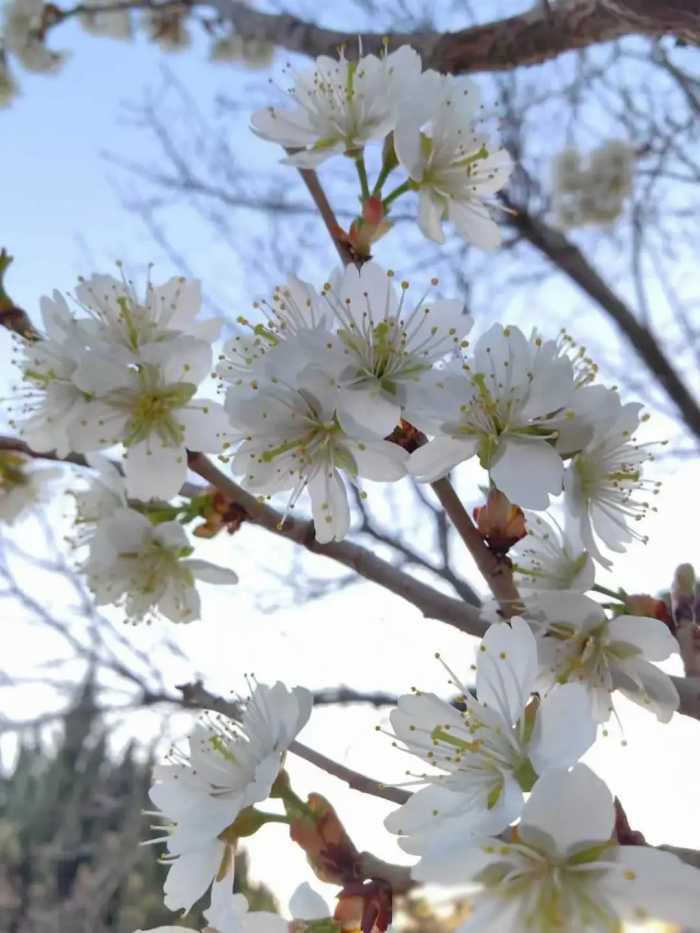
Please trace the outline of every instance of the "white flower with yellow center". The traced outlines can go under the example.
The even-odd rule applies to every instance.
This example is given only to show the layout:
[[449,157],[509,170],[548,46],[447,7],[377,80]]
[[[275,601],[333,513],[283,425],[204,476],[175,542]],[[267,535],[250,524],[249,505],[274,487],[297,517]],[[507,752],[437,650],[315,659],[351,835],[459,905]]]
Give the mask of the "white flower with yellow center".
[[525,515],[527,534],[510,549],[509,556],[513,563],[516,584],[520,590],[565,590],[583,592],[592,589],[595,581],[595,567],[590,555],[558,525],[552,517],[548,519],[534,512],[526,511]]
[[612,562],[601,553],[598,541],[602,541],[611,550],[620,553],[625,551],[628,543],[634,540],[647,540],[628,523],[641,521],[650,507],[649,497],[657,493],[660,483],[643,479],[643,465],[652,458],[647,445],[636,444],[634,434],[640,423],[641,405],[631,403],[623,406],[618,403],[615,413],[595,426],[592,438],[582,451],[573,458],[566,471],[564,481],[566,509],[578,531],[584,545],[593,558],[605,567],[610,567]]
[[86,564],[87,581],[98,605],[112,604],[125,605],[127,620],[136,623],[160,614],[177,623],[192,621],[200,616],[200,599],[195,585],[197,580],[217,584],[234,584],[239,580],[233,571],[190,556],[193,552],[185,531],[178,522],[170,521],[155,526],[142,513],[123,507],[97,525]]
[[572,766],[592,744],[596,731],[585,690],[575,685],[564,685],[542,700],[529,700],[538,676],[537,642],[526,621],[515,619],[510,623],[493,624],[483,639],[477,656],[476,699],[452,676],[451,684],[463,693],[464,713],[431,693],[402,696],[390,719],[396,736],[408,750],[444,773],[419,776],[419,782],[430,782],[384,821],[389,830],[400,834],[400,846],[428,862],[464,847],[478,833],[499,833],[520,815],[525,793],[530,791],[538,776],[551,768]]
[[394,134],[395,148],[400,162],[409,174],[419,193],[418,224],[425,236],[439,243],[445,242],[442,220],[449,219],[465,239],[485,249],[493,249],[501,243],[500,229],[492,218],[486,201],[506,184],[512,169],[512,161],[507,151],[491,146],[485,138],[474,130],[472,122],[478,114],[480,98],[476,86],[467,78],[442,75],[427,72],[418,87],[418,95],[404,101]]
[[107,448],[120,443],[126,447],[125,470],[127,490],[130,497],[145,500],[154,497],[167,499],[179,492],[187,475],[187,450],[219,452],[229,426],[224,410],[218,403],[194,398],[199,384],[209,373],[211,366],[211,347],[202,341],[184,338],[152,345],[142,351],[139,365],[129,367],[112,361],[101,353],[86,353],[73,377],[74,383],[91,398],[79,410],[71,425],[70,434],[73,449],[86,452]]
[[406,452],[398,446],[382,439],[381,434],[369,432],[346,416],[341,424],[338,416],[339,393],[333,376],[309,363],[306,350],[296,342],[288,341],[269,356],[268,381],[260,385],[254,396],[229,393],[225,407],[240,441],[232,461],[233,473],[243,476],[243,484],[253,492],[268,495],[292,489],[287,508],[292,508],[305,488],[310,495],[317,540],[324,542],[342,539],[348,531],[350,518],[345,479],[355,482],[360,478],[386,482],[398,480],[405,474]]
[[200,282],[182,277],[173,277],[163,284],[155,286],[148,280],[143,298],[139,296],[133,283],[124,277],[120,280],[104,274],[96,274],[87,280],[81,279],[75,290],[75,300],[89,317],[77,319],[85,334],[85,342],[94,349],[107,351],[111,359],[120,359],[128,364],[137,361],[142,350],[150,344],[166,342],[175,338],[189,337],[211,343],[217,339],[221,324],[219,320],[197,320],[202,303]]
[[150,797],[167,822],[165,835],[154,841],[167,843],[167,860],[171,865],[165,884],[165,905],[172,910],[189,910],[216,878],[230,873],[238,827],[234,825],[241,814],[253,805],[267,798],[282,767],[286,751],[309,719],[313,701],[309,691],[299,687],[290,690],[279,682],[273,686],[257,685],[246,704],[240,725],[220,714],[197,725],[189,739],[189,757],[174,758],[172,763],[156,767]]
[[664,723],[670,720],[679,703],[678,693],[670,677],[651,662],[662,661],[679,650],[677,641],[663,622],[653,618],[623,615],[609,619],[600,604],[579,593],[540,592],[525,599],[526,611],[539,629],[540,685],[546,689],[561,683],[581,683],[589,693],[594,718],[600,722],[607,721],[613,709],[612,692],[618,690],[634,702],[651,711]]
[[313,168],[334,154],[358,152],[369,140],[381,140],[394,128],[398,103],[402,97],[410,96],[419,78],[422,66],[419,55],[407,45],[381,57],[370,55],[360,57],[358,61],[348,61],[341,50],[338,61],[323,55],[317,59],[313,70],[294,74],[295,87],[288,92],[298,107],[293,111],[270,106],[256,112],[251,119],[252,130],[263,138],[289,148],[303,150],[285,160],[290,165]]
[[613,837],[615,814],[612,795],[604,783],[584,765],[578,764],[572,771],[552,770],[537,782],[509,843],[497,838],[481,838],[476,846],[457,852],[445,851],[443,857],[412,868],[417,881],[469,885],[474,891],[470,918],[457,928],[456,933],[619,933],[624,922],[636,923],[656,919],[695,929],[700,915],[700,873],[669,853],[648,847],[619,845]]
[[65,457],[71,450],[68,434],[73,418],[87,396],[74,384],[74,376],[85,350],[85,343],[80,329],[65,300],[58,292],[54,292],[53,298],[43,297],[40,304],[44,332],[39,340],[27,340],[22,343],[19,357],[14,360],[22,375],[23,383],[14,387],[15,404],[10,409],[12,417],[10,423],[33,449],[42,452],[55,450],[59,457]]
[[549,496],[561,494],[564,471],[561,455],[556,448],[560,427],[576,416],[568,407],[576,395],[577,385],[571,360],[559,353],[554,343],[535,338],[528,340],[517,327],[505,327],[495,324],[478,340],[463,372],[456,369],[435,372],[426,387],[420,386],[411,402],[414,423],[436,437],[413,453],[409,462],[409,471],[420,481],[432,481],[446,474],[459,463],[476,455],[492,481],[515,505],[543,510],[549,503]]

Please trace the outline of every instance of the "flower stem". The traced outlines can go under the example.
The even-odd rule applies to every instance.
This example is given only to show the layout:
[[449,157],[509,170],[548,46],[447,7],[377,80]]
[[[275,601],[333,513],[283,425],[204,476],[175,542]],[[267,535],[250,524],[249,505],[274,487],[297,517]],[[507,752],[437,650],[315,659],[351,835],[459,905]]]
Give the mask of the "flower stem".
[[413,180],[408,179],[390,192],[383,200],[383,202],[385,209],[389,207],[389,205],[403,194],[412,189],[413,185]]
[[383,164],[372,191],[372,196],[377,197],[380,193],[383,186],[387,178],[396,166],[396,163],[393,164],[386,160]]
[[623,602],[626,595],[624,591],[620,590],[616,592],[600,584],[594,584],[593,589],[595,591],[612,598],[619,602]]
[[363,203],[370,197],[370,193],[366,168],[363,151],[361,151],[354,158],[355,163],[361,187],[361,194]]

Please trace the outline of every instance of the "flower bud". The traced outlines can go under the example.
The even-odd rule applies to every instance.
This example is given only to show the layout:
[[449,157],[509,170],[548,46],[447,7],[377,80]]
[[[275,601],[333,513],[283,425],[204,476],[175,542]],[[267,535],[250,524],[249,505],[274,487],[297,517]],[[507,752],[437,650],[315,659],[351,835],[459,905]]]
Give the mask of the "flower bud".
[[310,865],[318,878],[324,882],[341,885],[347,883],[355,877],[355,865],[359,857],[358,852],[330,803],[320,795],[313,793],[307,797],[306,812],[298,814],[290,814],[290,837],[304,849]]
[[344,931],[358,930],[362,933],[384,933],[392,922],[392,896],[391,887],[384,881],[373,880],[362,882],[353,882],[345,886],[338,896],[338,904],[334,916]]
[[675,632],[675,624],[669,608],[667,604],[663,599],[659,599],[647,594],[633,594],[625,597],[624,604],[624,612],[627,614],[657,619],[667,625],[672,632]]
[[505,556],[509,549],[527,534],[524,513],[518,506],[513,505],[503,493],[493,487],[489,492],[486,505],[474,509],[473,513],[479,533],[493,552],[500,556]]

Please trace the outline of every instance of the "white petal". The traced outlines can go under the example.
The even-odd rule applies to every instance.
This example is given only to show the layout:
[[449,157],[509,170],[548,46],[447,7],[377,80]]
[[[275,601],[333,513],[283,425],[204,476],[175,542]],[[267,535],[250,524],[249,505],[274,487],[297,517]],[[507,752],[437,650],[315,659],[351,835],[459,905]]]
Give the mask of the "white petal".
[[416,881],[433,882],[444,884],[458,883],[463,884],[475,878],[486,868],[491,864],[502,861],[502,857],[497,852],[503,845],[501,840],[488,837],[478,841],[456,854],[451,850],[445,852],[444,861],[435,852],[435,857],[430,859],[424,859],[417,865],[412,867],[411,875]]
[[519,436],[507,435],[502,440],[490,470],[491,478],[496,485],[513,503],[525,508],[544,509],[549,506],[549,495],[559,495],[562,490],[564,469],[560,456],[546,441],[525,439]]
[[358,468],[358,475],[374,481],[385,482],[397,481],[406,475],[409,456],[407,452],[397,444],[385,441],[378,441],[352,445],[352,453]]
[[186,478],[187,472],[187,461],[185,448],[165,445],[158,436],[153,436],[129,447],[125,460],[125,472],[128,497],[146,501],[151,498],[168,499],[178,494]]
[[399,401],[390,398],[377,387],[376,389],[346,389],[341,392],[339,399],[338,418],[341,425],[347,433],[352,434],[352,422],[346,423],[344,415],[349,414],[353,421],[373,431],[377,436],[386,437],[394,430],[401,417],[401,407]]
[[400,163],[414,180],[420,181],[423,175],[425,164],[421,141],[420,124],[410,112],[403,112],[398,120],[394,132],[394,147]]
[[563,856],[571,850],[583,845],[604,842],[611,838],[615,820],[612,795],[603,781],[584,765],[578,763],[571,772],[564,770],[550,770],[537,781],[523,811],[520,834],[525,842],[531,841],[535,846],[542,841],[542,834],[553,841],[559,854]]
[[595,741],[597,725],[592,719],[590,700],[586,689],[578,684],[565,684],[557,687],[543,699],[537,713],[534,732],[530,744],[529,757],[536,772],[540,775],[551,768],[566,768],[574,765]]
[[603,879],[604,889],[625,920],[638,921],[640,917],[648,917],[696,930],[700,916],[700,871],[684,863],[673,854],[645,846],[621,846],[617,851],[617,861],[626,868],[627,872],[608,872]]
[[478,445],[478,441],[474,439],[456,439],[446,436],[438,436],[412,453],[408,461],[408,472],[420,482],[431,482],[445,475],[459,463],[472,457],[476,452]]
[[214,880],[218,871],[224,851],[224,843],[216,839],[202,848],[178,857],[170,868],[164,885],[165,905],[168,909],[174,911],[182,909],[188,911],[199,898],[203,895]]
[[208,583],[215,584],[223,584],[230,585],[238,582],[238,577],[234,571],[211,563],[207,561],[198,559],[190,559],[183,561],[183,565],[187,566],[196,578]]
[[478,201],[459,202],[451,199],[449,205],[449,218],[463,237],[469,242],[485,250],[493,250],[500,246],[502,239],[500,228],[491,218],[487,207]]
[[327,543],[333,540],[342,540],[347,533],[350,522],[350,515],[347,495],[343,481],[337,471],[328,472],[328,468],[324,466],[308,484],[308,489],[311,497],[314,522],[317,540],[321,543]]
[[510,726],[514,726],[520,719],[534,687],[538,669],[537,642],[527,622],[516,617],[511,623],[498,623],[491,626],[482,640],[477,656],[477,694],[479,701],[502,716]]
[[423,188],[419,194],[418,226],[425,237],[439,243],[444,243],[445,237],[441,222],[445,212],[445,202],[429,188]]
[[225,434],[231,431],[231,425],[227,414],[220,404],[207,400],[189,402],[188,407],[178,410],[175,417],[184,430],[184,440],[187,448],[193,451],[212,452],[217,452],[221,450]]
[[679,650],[677,640],[671,633],[667,625],[656,619],[626,615],[614,617],[610,623],[608,629],[611,641],[620,642],[638,647],[643,657],[648,660],[655,661],[665,660],[673,653]]
[[653,664],[637,657],[633,657],[613,667],[612,673],[614,686],[631,700],[654,713],[661,722],[668,722],[679,707],[680,700],[677,689],[668,675]]

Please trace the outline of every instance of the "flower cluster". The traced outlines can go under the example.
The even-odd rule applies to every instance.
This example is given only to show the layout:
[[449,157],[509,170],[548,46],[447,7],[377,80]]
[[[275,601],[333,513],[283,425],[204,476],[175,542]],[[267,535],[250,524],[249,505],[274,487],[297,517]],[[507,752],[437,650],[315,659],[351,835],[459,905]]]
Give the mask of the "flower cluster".
[[621,616],[609,621],[598,603],[575,593],[552,593],[533,597],[533,606],[526,605],[529,621],[518,618],[491,626],[477,650],[475,697],[450,670],[450,684],[459,694],[451,702],[418,691],[400,698],[390,717],[396,742],[432,770],[412,777],[412,783],[425,784],[384,821],[406,851],[420,857],[411,871],[415,880],[472,886],[472,913],[457,933],[489,929],[519,933],[562,931],[568,933],[619,928],[622,921],[656,918],[682,924],[695,922],[700,904],[697,872],[665,852],[620,844],[615,837],[612,794],[579,759],[595,741],[597,725],[611,714],[611,691],[617,688],[667,721],[679,701],[671,680],[649,661],[665,659],[678,646],[665,625],[655,619]]
[[[390,53],[360,56],[357,61],[348,61],[341,50],[339,60],[319,56],[312,70],[293,74],[294,86],[290,91],[295,109],[268,107],[253,114],[252,129],[260,136],[294,151],[284,160],[293,166],[314,168],[335,154],[343,154],[357,162],[363,202],[379,199],[385,210],[407,191],[418,192],[418,224],[425,237],[443,243],[442,221],[449,220],[465,239],[487,250],[498,246],[502,238],[486,202],[506,184],[513,165],[507,152],[494,145],[474,125],[481,108],[477,87],[467,79],[423,70],[419,54],[406,45]],[[364,146],[371,141],[384,142],[383,166],[370,196],[364,160]],[[384,197],[381,190],[388,176],[400,165],[408,177]]]
[[611,140],[591,152],[585,162],[578,150],[568,149],[556,156],[553,165],[553,210],[558,225],[563,228],[571,228],[589,224],[606,225],[614,223],[622,213],[625,203],[632,189],[635,153],[629,144],[621,140]]

